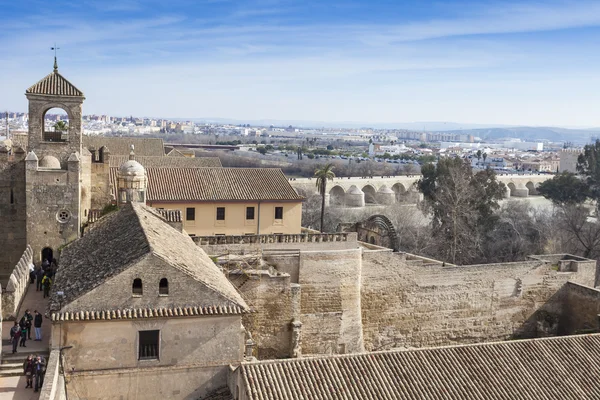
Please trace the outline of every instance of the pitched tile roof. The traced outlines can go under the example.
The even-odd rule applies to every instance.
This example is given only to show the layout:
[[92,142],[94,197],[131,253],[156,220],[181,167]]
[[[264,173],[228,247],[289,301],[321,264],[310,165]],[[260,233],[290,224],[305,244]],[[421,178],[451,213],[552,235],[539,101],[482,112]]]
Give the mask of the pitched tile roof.
[[130,147],[133,143],[136,156],[164,156],[164,143],[162,139],[158,138],[123,137],[115,137],[95,135],[91,136],[85,135],[82,138],[83,142],[83,146],[89,149],[93,148],[97,150],[104,146],[109,149],[111,157],[121,155],[128,156],[130,152]]
[[600,399],[600,334],[561,337],[459,346],[338,356],[328,356],[300,359],[244,363],[238,369],[249,400],[307,399],[317,400],[334,399],[389,399],[418,400],[423,399],[456,400],[462,399],[503,400],[521,399],[534,400],[573,400]]
[[[258,201],[302,201],[303,197],[297,194],[281,170],[274,168],[151,168],[146,169],[148,180],[148,186],[146,194],[147,201]],[[117,168],[111,168],[111,181],[113,194],[117,199]]]
[[65,96],[82,97],[84,96],[83,92],[78,89],[59,73],[54,71],[26,90],[26,94],[35,94],[57,96]]
[[[64,248],[61,254],[60,265],[53,291],[64,291],[64,306],[135,264],[146,255],[151,253],[160,258],[166,263],[179,270],[218,294],[226,300],[221,304],[212,304],[212,306],[235,306],[246,310],[248,307],[238,292],[219,269],[197,245],[186,235],[173,228],[153,209],[144,205],[130,204],[96,222],[87,234]],[[57,309],[58,300],[52,297],[52,308]]]
[[149,318],[163,318],[214,315],[233,315],[242,314],[246,311],[238,306],[213,306],[201,307],[195,306],[193,307],[155,308],[142,308],[124,309],[102,310],[71,312],[56,312],[51,314],[52,321],[62,321],[99,320],[140,319]]
[[[220,159],[217,157],[198,157],[192,158],[184,157],[152,156],[137,156],[137,146],[135,159],[146,168],[195,168],[218,167],[222,166]],[[109,146],[111,152],[110,163],[111,167],[118,167],[129,159],[129,155],[121,155],[113,156]]]

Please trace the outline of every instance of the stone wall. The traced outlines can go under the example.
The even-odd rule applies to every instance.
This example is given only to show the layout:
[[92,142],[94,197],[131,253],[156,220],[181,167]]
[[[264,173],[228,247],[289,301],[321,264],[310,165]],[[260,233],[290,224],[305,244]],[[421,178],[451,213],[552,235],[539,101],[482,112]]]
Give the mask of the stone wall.
[[91,165],[91,208],[101,210],[107,205],[110,204],[112,199],[110,185],[111,185],[110,178],[110,154],[104,153],[102,162],[92,162]]
[[[54,258],[58,258],[58,248],[78,238],[80,233],[80,194],[81,190],[80,179],[80,161],[68,161],[68,169],[52,170],[38,168],[38,160],[26,160],[27,219],[27,240],[34,253],[34,262],[41,262],[41,249],[48,247],[52,249]],[[70,214],[68,220],[60,222],[58,216],[61,211],[66,211]]]
[[64,379],[64,375],[60,373],[59,362],[60,353],[58,349],[51,351],[50,355],[47,361],[46,369],[46,373],[44,377],[44,384],[40,392],[39,400],[66,400],[66,395],[64,391],[65,384]]
[[360,296],[361,276],[361,248],[349,250],[338,250],[311,252],[300,252],[299,283],[301,287],[301,299],[299,320],[302,324],[302,354],[348,353],[364,351],[361,318],[361,300]]
[[243,316],[243,325],[251,334],[253,339],[256,343],[256,352],[254,356],[260,359],[291,357],[291,324],[295,316],[293,303],[298,301],[291,286],[289,274],[278,273],[273,275],[266,271],[245,271],[231,274],[228,276],[231,282],[237,287],[245,301],[251,306],[252,312]]
[[29,266],[33,261],[33,253],[31,247],[27,245],[27,248],[14,268],[9,278],[8,283],[2,292],[2,319],[16,319],[19,307],[24,297],[29,286]]
[[[123,398],[163,399],[168,398],[185,398],[196,399],[213,390],[226,385],[228,366],[239,364],[244,356],[244,338],[240,315],[227,316],[215,316],[121,320],[76,321],[62,323],[52,322],[52,344],[54,348],[64,345],[74,346],[63,352],[64,366],[67,376],[69,397],[92,399]],[[160,330],[159,358],[155,360],[138,360],[138,331]]]
[[599,323],[600,307],[600,290],[575,283],[569,282],[565,287],[565,299],[563,316],[560,321],[559,326],[559,333],[567,335],[583,333],[598,332],[600,327]]
[[0,249],[2,249],[2,257],[0,257],[0,284],[4,286],[7,282],[8,277],[19,260],[27,245],[26,230],[26,202],[25,179],[25,165],[23,161],[9,161],[9,156],[5,153],[0,153]]
[[575,272],[561,272],[548,261],[540,260],[513,263],[450,267],[443,267],[438,264],[424,264],[422,260],[398,262],[404,255],[378,252],[364,254],[362,273],[362,317],[366,350],[380,350],[401,347],[420,347],[470,343],[499,340],[520,337],[535,337],[556,334],[563,309],[564,293],[562,287],[568,280],[581,281],[591,286],[595,283],[587,267]]

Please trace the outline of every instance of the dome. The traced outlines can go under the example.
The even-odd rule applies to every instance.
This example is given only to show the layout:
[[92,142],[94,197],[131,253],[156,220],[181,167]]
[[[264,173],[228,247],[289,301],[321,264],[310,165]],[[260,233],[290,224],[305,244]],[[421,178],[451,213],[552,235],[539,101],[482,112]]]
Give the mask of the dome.
[[145,170],[143,166],[138,162],[134,160],[128,160],[119,167],[119,175],[124,176],[145,176]]
[[385,185],[383,185],[378,191],[378,193],[387,194],[391,194],[395,192],[389,188]]
[[353,186],[355,185],[351,186],[347,193],[350,194],[363,194],[363,192],[355,186]]
[[53,156],[46,155],[40,160],[39,165],[40,168],[55,169],[61,169],[60,161],[55,157]]

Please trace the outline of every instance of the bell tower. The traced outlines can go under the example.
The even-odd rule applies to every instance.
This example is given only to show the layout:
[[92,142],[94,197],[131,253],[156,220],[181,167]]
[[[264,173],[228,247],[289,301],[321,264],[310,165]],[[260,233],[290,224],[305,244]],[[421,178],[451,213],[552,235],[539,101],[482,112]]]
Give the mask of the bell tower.
[[[27,241],[33,249],[34,261],[39,262],[43,258],[51,257],[58,258],[58,248],[79,237],[84,215],[82,204],[82,187],[89,187],[91,177],[86,171],[90,168],[91,160],[87,149],[82,157],[82,106],[85,99],[84,94],[59,73],[55,57],[54,69],[51,73],[25,91],[29,106],[28,152],[25,162],[27,224]],[[63,110],[68,120],[49,124],[45,118],[48,111],[57,108]]]

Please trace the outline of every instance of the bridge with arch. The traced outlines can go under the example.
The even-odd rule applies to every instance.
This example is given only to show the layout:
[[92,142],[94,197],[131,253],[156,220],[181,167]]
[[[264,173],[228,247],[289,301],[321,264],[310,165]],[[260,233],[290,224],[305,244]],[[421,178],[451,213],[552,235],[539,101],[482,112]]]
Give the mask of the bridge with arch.
[[[422,177],[419,175],[401,176],[355,177],[336,177],[333,181],[329,181],[327,186],[326,203],[332,206],[347,207],[363,207],[367,205],[388,205],[396,203],[414,203],[422,198],[416,187],[416,182]],[[528,175],[498,175],[497,179],[505,184],[507,188],[506,197],[526,197],[538,194],[537,187],[544,181],[551,179],[554,175],[544,174],[536,175],[532,174]],[[299,194],[308,197],[317,194],[316,179],[312,178],[291,178],[290,183]]]

